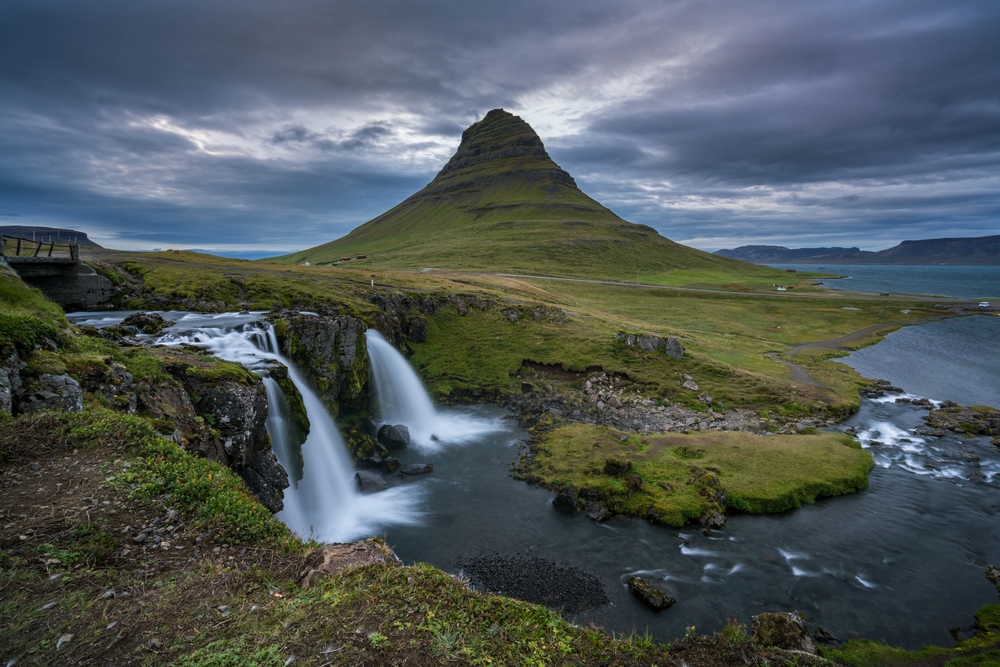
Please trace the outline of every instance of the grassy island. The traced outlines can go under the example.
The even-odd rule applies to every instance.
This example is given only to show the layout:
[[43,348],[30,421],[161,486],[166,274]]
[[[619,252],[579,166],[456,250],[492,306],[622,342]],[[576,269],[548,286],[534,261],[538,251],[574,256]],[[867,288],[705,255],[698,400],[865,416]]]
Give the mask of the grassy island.
[[809,435],[763,436],[742,432],[720,432],[642,436],[622,433],[608,427],[573,424],[548,431],[534,448],[524,471],[545,486],[555,489],[571,486],[584,496],[595,492],[609,510],[623,514],[647,517],[676,527],[718,508],[753,513],[774,513],[796,508],[822,497],[841,495],[867,488],[867,474],[873,466],[872,456],[848,435],[829,433]]

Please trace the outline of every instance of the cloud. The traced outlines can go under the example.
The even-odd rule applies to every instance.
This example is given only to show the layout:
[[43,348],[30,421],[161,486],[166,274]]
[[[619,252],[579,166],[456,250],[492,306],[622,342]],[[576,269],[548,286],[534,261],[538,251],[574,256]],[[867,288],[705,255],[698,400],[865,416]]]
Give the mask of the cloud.
[[134,3],[123,0],[8,0],[0,6],[0,187],[5,214],[22,223],[82,227],[109,245],[229,247],[235,237],[252,249],[270,241],[277,228],[287,249],[325,242],[390,208],[430,180],[456,148],[463,129],[500,105],[526,118],[583,189],[628,219],[651,225],[670,237],[710,249],[756,241],[885,247],[905,238],[998,233],[1000,200],[1000,63],[995,54],[995,35],[1000,33],[1000,5],[986,1],[872,0],[868,2],[681,2],[570,0],[497,3],[297,0]]

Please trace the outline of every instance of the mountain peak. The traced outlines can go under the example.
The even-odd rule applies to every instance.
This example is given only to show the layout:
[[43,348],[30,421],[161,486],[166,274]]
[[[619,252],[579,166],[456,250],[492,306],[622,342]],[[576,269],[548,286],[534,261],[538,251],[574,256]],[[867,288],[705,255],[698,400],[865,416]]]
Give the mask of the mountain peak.
[[434,189],[436,184],[446,183],[450,185],[464,176],[489,176],[493,179],[509,177],[537,180],[549,179],[561,184],[576,188],[576,184],[572,177],[555,163],[547,153],[540,138],[527,122],[501,108],[490,110],[483,119],[473,124],[463,132],[461,142],[456,152],[428,187]]

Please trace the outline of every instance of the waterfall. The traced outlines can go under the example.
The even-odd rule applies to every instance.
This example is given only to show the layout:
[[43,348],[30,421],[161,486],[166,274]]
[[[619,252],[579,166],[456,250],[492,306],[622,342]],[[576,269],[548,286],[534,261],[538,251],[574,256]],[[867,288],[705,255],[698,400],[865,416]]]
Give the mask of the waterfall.
[[473,440],[486,433],[496,430],[496,424],[467,416],[455,411],[444,414],[438,412],[416,373],[404,356],[389,343],[378,331],[369,328],[366,333],[368,353],[371,365],[371,378],[374,386],[376,402],[380,423],[401,424],[406,425],[410,432],[411,444],[425,451],[433,452],[441,449],[442,444],[453,444]]
[[[301,446],[301,478],[284,492],[284,509],[276,515],[299,536],[325,542],[342,542],[370,535],[386,525],[418,522],[420,515],[417,509],[420,491],[416,485],[400,485],[376,494],[362,495],[357,492],[353,479],[355,472],[339,432],[322,402],[293,362],[280,353],[273,327],[260,321],[245,322],[231,315],[228,322],[217,322],[209,315],[187,316],[155,343],[165,345],[191,344],[206,348],[219,358],[240,363],[250,370],[264,375],[275,360],[288,367],[289,377],[301,394],[310,426],[308,435]],[[275,453],[291,479],[296,478],[295,443],[288,441],[287,414],[281,414],[281,401],[271,402],[271,394],[281,390],[273,379],[265,378],[269,397],[268,430]]]

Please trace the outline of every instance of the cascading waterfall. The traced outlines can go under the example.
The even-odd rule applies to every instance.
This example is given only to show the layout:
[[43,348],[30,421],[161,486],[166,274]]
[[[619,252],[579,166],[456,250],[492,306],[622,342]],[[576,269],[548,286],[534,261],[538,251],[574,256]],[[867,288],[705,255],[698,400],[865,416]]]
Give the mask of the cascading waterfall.
[[[271,396],[282,391],[272,378],[264,378],[269,397],[268,431],[277,457],[292,479],[296,477],[297,468],[301,468],[301,478],[284,492],[284,510],[276,515],[298,535],[326,542],[341,542],[369,535],[390,524],[415,523],[421,518],[417,509],[420,491],[417,485],[399,485],[377,494],[362,495],[357,492],[353,480],[354,470],[339,432],[324,405],[294,364],[280,353],[273,327],[258,321],[226,324],[211,321],[213,316],[185,316],[172,331],[157,339],[156,344],[169,345],[193,344],[207,349],[220,358],[240,363],[252,371],[265,374],[275,360],[288,367],[289,377],[301,394],[309,423],[309,433],[301,447],[301,464],[295,461],[295,442],[289,442],[288,416],[281,414],[281,401],[271,401]],[[209,320],[205,322],[184,321],[191,319]],[[179,332],[181,325],[192,325]]]
[[445,415],[436,410],[419,378],[405,357],[398,351],[377,331],[370,329],[366,333],[368,354],[371,364],[371,377],[374,384],[376,402],[381,423],[402,424],[409,428],[412,445],[427,451],[438,451],[442,443],[455,443],[468,441],[497,429],[494,423],[472,418],[454,410]]

